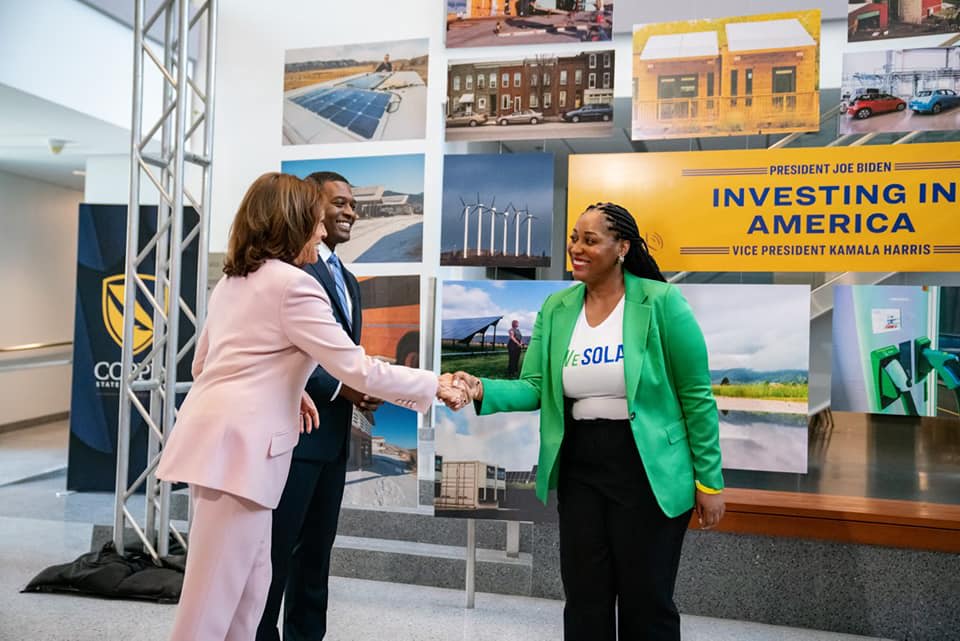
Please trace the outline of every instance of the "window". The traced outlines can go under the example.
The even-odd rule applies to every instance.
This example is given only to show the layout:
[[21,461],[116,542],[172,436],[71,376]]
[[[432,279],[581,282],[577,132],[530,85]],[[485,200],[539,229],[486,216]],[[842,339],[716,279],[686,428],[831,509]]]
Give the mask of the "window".
[[459,91],[461,87],[460,78],[458,75],[453,77],[453,90],[455,91]]
[[603,54],[603,66],[606,67],[610,67],[611,65],[611,54],[608,52]]
[[550,109],[552,102],[552,93],[545,93],[543,96],[543,105],[544,109]]
[[501,107],[504,112],[510,110],[511,98],[508,94],[504,94],[502,97]]
[[481,96],[478,99],[477,107],[478,105],[478,111],[482,113],[486,111],[487,101],[486,103],[486,98]]
[[465,88],[468,92],[469,91],[473,89],[473,76],[468,74],[465,78]]
[[595,52],[588,55],[588,65],[590,69],[596,68],[597,61]]
[[[753,92],[753,69],[746,69],[744,74],[745,82],[745,93],[747,96],[751,96]],[[752,107],[752,98],[747,97],[744,104],[748,107]]]
[[588,88],[592,89],[596,88],[596,73],[589,73],[588,76]]
[[562,86],[567,84],[567,70],[561,70],[559,78],[559,82]]
[[738,70],[733,69],[730,73],[730,94],[732,97],[730,102],[731,106],[737,106],[737,101],[736,97],[739,91],[738,84],[739,77],[738,76]]
[[658,76],[658,118],[662,120],[695,118],[697,114],[698,78],[697,74],[678,76]]
[[578,85],[582,85],[583,81],[583,77],[582,70],[578,69],[576,70],[575,71],[575,84]]
[[522,76],[520,72],[515,72],[514,75],[513,80],[515,89],[516,88],[521,87],[522,80]]
[[496,88],[497,84],[497,76],[496,72],[493,72],[489,74],[489,87],[492,89]]
[[610,82],[610,72],[604,72],[603,75],[603,88],[608,89],[611,87]]
[[566,106],[566,91],[562,89],[559,93],[559,107],[561,108],[565,108]]
[[477,76],[477,83],[476,85],[478,90],[485,90],[485,83],[486,77],[482,74],[481,74]]
[[788,67],[774,67],[773,70],[772,94],[790,94],[786,96],[774,96],[773,101],[774,108],[792,111],[796,109],[796,66]]
[[504,88],[508,88],[509,86],[509,75],[508,73],[504,73],[502,74],[501,83],[501,87]]
[[529,82],[531,87],[535,87],[538,86],[538,75],[535,71],[534,73],[530,74],[530,77]]
[[538,101],[537,94],[533,93],[531,93],[529,99],[529,104],[531,108],[535,108],[538,107]]
[[548,88],[551,84],[552,77],[550,73],[543,73],[543,85]]
[[522,99],[520,96],[516,96],[515,98],[514,96],[514,111],[519,113],[522,109]]
[[[715,80],[713,71],[706,74],[706,93],[708,97],[713,97],[715,90]],[[707,110],[714,110],[714,102],[711,100],[707,100]]]

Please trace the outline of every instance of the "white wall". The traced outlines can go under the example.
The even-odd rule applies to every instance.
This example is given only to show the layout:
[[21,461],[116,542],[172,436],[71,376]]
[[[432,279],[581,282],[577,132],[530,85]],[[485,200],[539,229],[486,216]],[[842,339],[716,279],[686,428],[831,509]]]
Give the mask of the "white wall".
[[[5,310],[0,319],[0,348],[24,344],[69,341],[73,339],[78,207],[83,193],[5,173],[0,173],[0,297]],[[70,365],[57,366],[0,373],[0,425],[67,411],[70,397]]]
[[[76,0],[38,0],[34,1],[4,0],[0,3],[0,83],[7,85],[129,130],[131,119],[133,64],[133,35],[130,29]],[[149,62],[145,67],[145,122],[157,119],[161,112],[161,85],[159,73],[149,68]]]

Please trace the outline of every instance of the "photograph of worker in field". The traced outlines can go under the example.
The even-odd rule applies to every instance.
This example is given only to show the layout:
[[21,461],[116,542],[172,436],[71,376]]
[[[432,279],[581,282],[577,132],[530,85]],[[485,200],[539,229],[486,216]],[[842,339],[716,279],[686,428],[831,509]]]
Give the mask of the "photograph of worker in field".
[[314,172],[329,171],[339,174],[348,180],[355,203],[353,210],[355,214],[351,227],[349,240],[337,245],[337,254],[342,263],[419,263],[422,259],[424,187],[424,156],[420,154],[366,157],[346,157],[285,161],[281,165],[281,171],[305,178]]
[[611,41],[614,4],[611,0],[446,0],[447,19],[446,44],[448,48],[580,42]]
[[545,267],[550,265],[553,218],[554,190],[553,180],[554,155],[546,153],[520,153],[516,154],[486,154],[448,155],[444,157],[440,264],[446,266]]
[[426,39],[396,41],[290,50],[286,52],[284,70],[282,140],[285,145],[386,140],[424,139],[425,134],[427,90],[428,43]]
[[908,416],[960,418],[960,287],[859,285],[834,288],[831,406],[834,410]]
[[480,377],[505,379],[518,377],[537,314],[544,300],[551,294],[573,285],[574,281],[492,280],[444,281],[440,293],[441,324],[440,357],[441,371],[465,371]]
[[820,10],[636,25],[633,32],[633,94],[632,139],[646,139],[760,134],[819,130],[819,74]]
[[[350,438],[343,504],[351,506],[384,507],[414,507],[418,504],[417,445],[418,416],[416,412],[384,402],[375,412],[362,412],[354,408]],[[359,295],[362,312],[360,343],[369,355],[396,364],[418,367],[420,350],[420,284],[418,276],[383,276],[359,278]]]
[[720,416],[720,437],[724,468],[803,473],[807,472],[807,417],[808,413],[810,289],[805,285],[685,285],[679,288],[690,304],[703,332],[708,351],[711,381]]

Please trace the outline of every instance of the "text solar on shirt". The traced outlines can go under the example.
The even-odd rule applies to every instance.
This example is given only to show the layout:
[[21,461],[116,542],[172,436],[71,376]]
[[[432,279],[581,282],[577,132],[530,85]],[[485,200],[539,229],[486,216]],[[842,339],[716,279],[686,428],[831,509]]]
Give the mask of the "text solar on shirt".
[[619,420],[628,418],[624,365],[623,330],[624,301],[622,297],[616,307],[604,321],[595,327],[590,327],[585,318],[585,309],[581,309],[565,358],[562,373],[564,395],[574,399],[572,410],[573,418],[578,420],[593,419],[608,419]]

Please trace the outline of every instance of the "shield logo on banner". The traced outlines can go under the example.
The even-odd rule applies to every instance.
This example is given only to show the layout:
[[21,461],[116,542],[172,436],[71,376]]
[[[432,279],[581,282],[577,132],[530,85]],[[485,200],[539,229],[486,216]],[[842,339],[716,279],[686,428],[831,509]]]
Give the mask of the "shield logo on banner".
[[[119,274],[103,278],[102,297],[102,311],[104,326],[117,345],[122,347],[122,339],[124,315],[123,310],[125,291],[125,274]],[[151,344],[153,336],[153,321],[152,314],[147,311],[141,303],[138,296],[134,306],[133,345],[133,354],[139,354]],[[148,282],[155,282],[155,277],[150,275],[138,274],[141,279]]]

